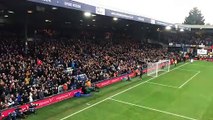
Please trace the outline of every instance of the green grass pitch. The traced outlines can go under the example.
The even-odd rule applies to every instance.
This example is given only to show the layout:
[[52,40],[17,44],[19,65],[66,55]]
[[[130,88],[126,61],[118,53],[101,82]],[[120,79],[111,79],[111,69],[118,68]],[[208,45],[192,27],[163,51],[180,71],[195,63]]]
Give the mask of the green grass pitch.
[[148,77],[144,77],[142,81],[137,77],[130,81],[123,81],[110,86],[106,87],[102,89],[97,93],[92,93],[93,95],[89,97],[79,98],[73,98],[38,110],[36,114],[28,116],[27,119],[32,120],[213,120],[213,63],[204,61],[197,61],[193,63],[182,63],[175,67],[173,66],[171,67],[170,72],[162,72],[158,77],[154,78]]

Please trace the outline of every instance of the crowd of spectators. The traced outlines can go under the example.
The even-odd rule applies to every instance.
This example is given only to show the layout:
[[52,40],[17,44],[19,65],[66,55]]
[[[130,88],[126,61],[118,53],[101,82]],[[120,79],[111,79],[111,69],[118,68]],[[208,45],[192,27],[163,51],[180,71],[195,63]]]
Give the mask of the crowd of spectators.
[[78,81],[74,76],[82,74],[86,74],[88,78],[92,83],[124,74],[129,72],[136,67],[142,66],[151,61],[157,61],[161,59],[165,59],[168,57],[167,50],[157,45],[154,45],[143,42],[144,43],[132,40],[123,40],[114,42],[109,40],[96,41],[92,40],[67,39],[63,38],[55,40],[53,39],[43,40],[39,42],[33,41],[31,45],[30,41],[27,47],[25,42],[21,42],[21,39],[11,38],[1,38],[0,45],[0,109],[3,109],[33,101],[69,90],[75,89],[81,86],[81,81]]
[[176,40],[172,38],[169,39],[169,43],[181,44],[196,45],[203,45],[201,44],[209,46],[213,45],[213,39],[209,37],[205,38],[201,38],[191,37],[190,39],[180,38],[177,40]]
[[177,34],[173,33],[175,34],[167,33],[162,33],[162,38],[161,40],[167,43],[180,44],[196,45],[203,45],[201,44],[208,46],[209,46],[213,45],[213,37],[211,35],[207,34],[203,34],[198,32],[199,33],[190,33],[192,34],[186,33],[181,33]]

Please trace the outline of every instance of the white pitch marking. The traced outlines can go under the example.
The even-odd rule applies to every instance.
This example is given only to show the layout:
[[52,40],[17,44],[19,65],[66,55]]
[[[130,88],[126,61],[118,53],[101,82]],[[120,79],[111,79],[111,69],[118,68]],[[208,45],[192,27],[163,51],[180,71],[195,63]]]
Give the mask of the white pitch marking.
[[162,84],[154,82],[148,82],[146,83],[157,85],[165,87],[173,88],[177,89],[179,87],[168,85]]
[[181,88],[190,81],[200,73],[202,71],[199,71],[194,75],[181,85],[177,88]]
[[170,115],[174,116],[179,117],[190,120],[197,120],[197,119],[189,117],[182,115],[181,115],[174,113],[170,112],[157,109],[145,106],[135,104],[128,102],[123,101],[115,99],[111,99],[113,98],[109,99],[120,103],[122,103],[128,105],[134,106],[148,110],[153,111],[159,112],[162,113],[169,115]]
[[184,63],[186,64],[183,64],[173,69],[168,72],[163,73],[156,77],[152,78],[149,79],[149,80],[141,82],[133,86],[128,88],[113,95],[104,99],[89,106],[82,109],[71,114],[60,119],[60,120],[64,120],[75,115],[84,111],[101,103],[111,98],[123,93],[132,89],[138,86],[148,82],[165,74],[175,70],[179,68],[188,64],[189,63]]

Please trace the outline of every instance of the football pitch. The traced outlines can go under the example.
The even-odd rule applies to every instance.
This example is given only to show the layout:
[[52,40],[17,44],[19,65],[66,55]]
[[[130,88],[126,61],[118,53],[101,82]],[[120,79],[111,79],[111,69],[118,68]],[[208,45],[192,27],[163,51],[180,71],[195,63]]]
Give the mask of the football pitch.
[[142,80],[137,77],[129,81],[123,81],[110,86],[104,88],[99,91],[101,92],[94,93],[89,97],[77,98],[73,98],[38,110],[36,114],[28,116],[27,119],[32,120],[213,120],[213,62],[200,61],[196,61],[193,63],[180,63],[177,67],[172,66],[169,72],[164,72],[160,73],[158,77],[154,78],[148,77],[145,76]]

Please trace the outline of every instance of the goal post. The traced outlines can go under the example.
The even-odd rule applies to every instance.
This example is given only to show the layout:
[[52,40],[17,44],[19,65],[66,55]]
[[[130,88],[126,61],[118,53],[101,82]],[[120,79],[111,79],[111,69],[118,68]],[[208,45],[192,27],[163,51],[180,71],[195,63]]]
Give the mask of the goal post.
[[158,76],[159,72],[163,71],[164,72],[169,72],[170,70],[170,60],[160,60],[160,61],[152,63],[151,62],[147,64],[147,76],[156,77]]

